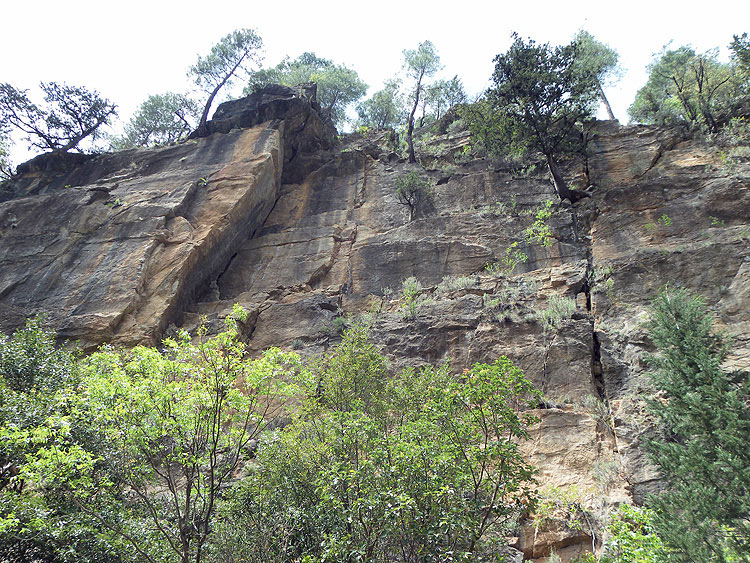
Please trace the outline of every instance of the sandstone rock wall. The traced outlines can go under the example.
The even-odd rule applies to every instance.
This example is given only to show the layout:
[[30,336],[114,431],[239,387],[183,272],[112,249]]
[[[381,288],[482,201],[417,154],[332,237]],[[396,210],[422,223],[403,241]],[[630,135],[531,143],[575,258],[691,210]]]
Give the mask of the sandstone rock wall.
[[[519,364],[546,396],[524,452],[539,469],[542,491],[559,506],[559,517],[536,527],[526,523],[515,545],[530,559],[542,560],[554,549],[564,561],[598,544],[601,519],[609,507],[626,500],[639,502],[659,485],[638,444],[650,426],[641,401],[648,390],[642,354],[652,349],[643,327],[650,299],[664,283],[686,286],[704,295],[723,327],[736,335],[732,366],[747,369],[750,362],[750,165],[726,166],[711,147],[674,131],[600,123],[589,131],[589,157],[578,177],[593,185],[592,196],[573,205],[558,202],[546,177],[525,177],[481,159],[446,167],[454,150],[471,142],[466,135],[444,136],[434,141],[444,152],[430,159],[433,196],[412,221],[393,196],[395,178],[415,168],[394,155],[389,134],[377,133],[332,147],[329,130],[316,116],[313,104],[279,91],[269,98],[227,106],[217,113],[212,136],[172,147],[107,155],[79,163],[68,172],[33,166],[14,184],[12,197],[0,204],[0,323],[5,330],[20,325],[24,316],[43,311],[60,334],[92,346],[105,341],[157,343],[171,323],[190,329],[204,321],[217,328],[236,302],[250,311],[245,333],[253,354],[271,346],[294,348],[304,355],[319,354],[338,339],[339,317],[360,318],[371,324],[373,338],[398,366],[448,361],[456,372],[505,354]],[[550,246],[530,241],[522,234],[546,200],[553,200]],[[514,242],[529,258],[508,275],[490,275],[484,268],[488,262],[500,261]],[[424,288],[414,315],[407,314],[398,299],[401,282],[413,275]],[[543,315],[553,295],[571,299],[572,309],[555,327],[544,326]],[[573,491],[574,502],[587,509],[587,520],[571,528],[570,497],[561,498],[559,491]]]

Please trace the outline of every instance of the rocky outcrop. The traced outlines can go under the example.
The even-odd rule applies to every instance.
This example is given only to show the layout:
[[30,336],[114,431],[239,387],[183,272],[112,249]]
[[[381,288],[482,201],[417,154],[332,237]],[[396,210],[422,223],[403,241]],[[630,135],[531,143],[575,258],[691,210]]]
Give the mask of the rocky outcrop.
[[[0,322],[5,329],[16,327],[26,315],[44,311],[60,334],[92,346],[105,341],[157,343],[170,324],[193,329],[203,322],[217,328],[236,302],[250,311],[245,332],[252,354],[275,344],[315,356],[336,341],[342,324],[358,319],[371,325],[372,338],[392,360],[392,367],[448,361],[457,373],[477,362],[489,362],[504,354],[520,365],[544,395],[530,439],[521,446],[538,469],[541,492],[560,512],[522,527],[516,545],[527,559],[542,560],[554,551],[565,561],[600,544],[602,515],[622,501],[640,501],[658,485],[658,476],[646,461],[639,443],[650,425],[641,400],[648,391],[643,355],[652,349],[643,326],[652,296],[666,283],[684,285],[704,295],[723,327],[736,335],[732,367],[747,369],[750,362],[750,207],[749,164],[719,159],[718,150],[675,130],[596,124],[588,130],[588,155],[577,174],[592,196],[573,205],[558,202],[547,177],[525,176],[483,159],[466,159],[466,133],[431,139],[426,171],[433,190],[412,221],[393,196],[395,179],[414,168],[394,153],[392,134],[377,132],[333,146],[330,128],[317,116],[314,103],[287,89],[274,89],[220,106],[209,128],[212,135],[172,147],[101,156],[61,170],[48,164],[31,166],[14,183],[8,200],[0,204]],[[548,245],[523,234],[547,200],[552,200]],[[399,297],[402,281],[413,275],[422,285],[421,295],[410,309]],[[510,272],[499,266],[490,273],[484,265],[502,262],[515,247],[528,257]],[[551,319],[546,311],[554,296],[567,299],[568,310]],[[570,506],[582,520],[571,527]]]
[[330,147],[331,140],[308,100],[284,97],[285,107],[271,101],[269,110],[261,102],[250,109],[266,120],[251,128],[226,127],[211,136],[168,147],[146,150],[133,150],[90,158],[46,155],[29,163],[5,191],[8,200],[0,204],[0,321],[3,329],[15,328],[29,315],[43,312],[62,337],[79,341],[86,349],[108,341],[123,344],[158,343],[168,325],[179,318],[187,305],[211,288],[211,283],[225,268],[239,247],[263,225],[278,197],[284,168],[294,169],[302,159],[287,153],[300,147]]

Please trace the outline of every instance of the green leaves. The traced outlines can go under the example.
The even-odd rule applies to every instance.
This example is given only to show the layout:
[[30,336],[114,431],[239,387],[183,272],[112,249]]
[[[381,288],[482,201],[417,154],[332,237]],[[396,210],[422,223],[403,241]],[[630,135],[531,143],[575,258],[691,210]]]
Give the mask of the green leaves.
[[[342,342],[328,356],[312,366],[300,414],[292,424],[261,439],[256,468],[217,524],[222,531],[221,545],[215,545],[249,561],[300,560],[313,562],[336,561],[492,560],[486,537],[489,529],[503,530],[516,514],[534,501],[529,489],[533,471],[518,455],[517,440],[526,438],[526,426],[533,420],[516,414],[538,396],[521,372],[505,357],[492,364],[479,364],[459,378],[446,368],[410,369],[390,377],[386,362],[368,340],[366,330],[356,326],[345,333]],[[230,522],[242,530],[241,535],[228,528]]]
[[329,60],[320,58],[313,53],[306,52],[291,61],[287,58],[273,68],[259,70],[251,74],[248,87],[244,90],[248,93],[274,83],[289,86],[296,86],[304,83],[313,82],[317,83],[317,100],[325,116],[330,118],[338,127],[344,125],[346,108],[353,102],[361,98],[366,92],[367,86],[360,78],[357,72],[343,65],[336,64]]
[[46,106],[38,106],[30,100],[25,90],[20,90],[7,83],[0,85],[0,116],[4,122],[28,135],[29,146],[52,151],[66,152],[75,148],[86,138],[94,140],[99,136],[99,128],[116,114],[116,106],[93,90],[51,82],[43,82],[39,85],[45,95]]
[[654,299],[650,334],[660,354],[648,358],[653,370],[652,378],[660,394],[649,402],[649,409],[660,424],[660,436],[647,442],[647,449],[653,462],[659,467],[667,484],[667,491],[649,500],[655,511],[654,524],[669,550],[669,561],[730,561],[732,552],[747,557],[750,552],[750,529],[747,524],[750,508],[747,492],[750,487],[750,456],[743,437],[750,433],[750,382],[747,372],[727,372],[721,367],[730,350],[726,337],[713,331],[714,317],[706,311],[704,302],[685,291],[666,288]]

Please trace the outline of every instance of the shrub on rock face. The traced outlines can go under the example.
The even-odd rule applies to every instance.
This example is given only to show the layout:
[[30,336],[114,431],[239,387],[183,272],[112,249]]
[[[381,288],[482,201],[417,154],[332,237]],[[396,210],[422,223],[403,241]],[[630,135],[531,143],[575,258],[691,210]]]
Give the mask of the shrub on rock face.
[[424,178],[416,171],[412,171],[396,179],[395,197],[397,202],[402,205],[407,206],[409,210],[409,217],[410,221],[414,219],[421,203],[429,198],[430,194],[429,190],[430,184],[428,180]]

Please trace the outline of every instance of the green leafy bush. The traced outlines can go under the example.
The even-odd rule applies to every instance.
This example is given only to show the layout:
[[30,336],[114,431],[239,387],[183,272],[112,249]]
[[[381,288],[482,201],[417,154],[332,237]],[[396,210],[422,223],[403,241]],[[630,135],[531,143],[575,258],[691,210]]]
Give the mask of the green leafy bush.
[[519,513],[533,504],[531,467],[520,457],[517,442],[528,437],[526,427],[533,419],[517,410],[532,404],[537,394],[520,371],[505,357],[492,364],[477,364],[460,379],[441,368],[410,369],[389,378],[385,359],[375,350],[362,326],[347,330],[340,346],[299,378],[306,388],[299,413],[288,426],[262,438],[256,464],[222,508],[214,547],[221,561],[305,561],[311,563],[339,561],[400,562],[423,561],[496,561],[493,538],[509,531]]

